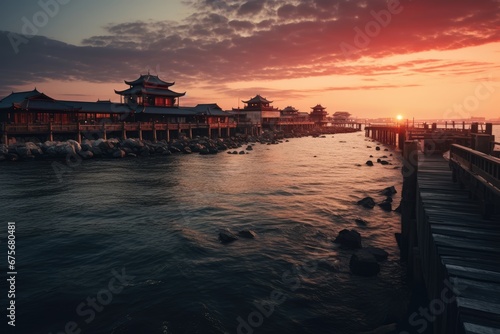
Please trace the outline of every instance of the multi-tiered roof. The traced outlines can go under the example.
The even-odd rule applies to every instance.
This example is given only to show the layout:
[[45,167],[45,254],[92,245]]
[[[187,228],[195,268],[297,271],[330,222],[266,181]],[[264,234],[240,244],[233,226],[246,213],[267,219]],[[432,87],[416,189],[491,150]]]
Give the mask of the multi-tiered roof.
[[120,91],[115,90],[115,93],[123,96],[126,103],[135,103],[139,105],[148,106],[171,107],[178,106],[179,98],[185,95],[186,93],[178,93],[169,89],[176,83],[174,82],[167,82],[162,80],[157,76],[148,74],[146,75],[142,75],[137,79],[133,81],[125,81],[125,83],[131,87],[127,89]]
[[270,101],[260,95],[256,95],[255,97],[250,99],[246,101],[241,101],[246,104],[244,110],[253,111],[275,111],[279,109],[272,107],[270,104],[274,101]]

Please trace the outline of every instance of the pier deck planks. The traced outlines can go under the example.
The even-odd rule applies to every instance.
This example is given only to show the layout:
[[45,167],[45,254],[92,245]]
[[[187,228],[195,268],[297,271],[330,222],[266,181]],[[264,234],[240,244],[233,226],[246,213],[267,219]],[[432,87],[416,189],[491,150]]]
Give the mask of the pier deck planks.
[[440,155],[426,156],[421,154],[419,158],[418,181],[418,191],[419,205],[417,217],[418,241],[424,279],[428,289],[430,300],[438,298],[445,286],[443,281],[448,280],[455,288],[455,303],[448,305],[441,322],[437,327],[440,333],[462,333],[473,334],[500,333],[500,217],[496,216],[487,221],[481,217],[478,204],[469,198],[469,192],[452,182],[452,175],[447,161]]

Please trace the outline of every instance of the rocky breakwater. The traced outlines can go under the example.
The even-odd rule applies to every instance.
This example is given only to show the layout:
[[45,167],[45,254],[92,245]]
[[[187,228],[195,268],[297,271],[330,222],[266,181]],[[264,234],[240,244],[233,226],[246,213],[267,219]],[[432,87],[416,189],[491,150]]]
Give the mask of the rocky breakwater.
[[132,157],[156,155],[189,154],[195,153],[202,154],[214,154],[232,149],[237,149],[251,143],[255,143],[260,141],[267,142],[267,138],[256,138],[249,136],[240,136],[223,139],[209,139],[205,137],[199,137],[192,139],[185,138],[173,140],[169,142],[164,141],[152,142],[147,140],[131,139],[122,140],[116,139],[83,140],[81,144],[73,140],[69,140],[62,142],[48,141],[41,143],[28,142],[12,144],[8,146],[4,144],[0,144],[0,161],[22,161],[39,160],[62,159],[74,159],[74,158],[86,160],[95,158],[108,159],[116,159]]

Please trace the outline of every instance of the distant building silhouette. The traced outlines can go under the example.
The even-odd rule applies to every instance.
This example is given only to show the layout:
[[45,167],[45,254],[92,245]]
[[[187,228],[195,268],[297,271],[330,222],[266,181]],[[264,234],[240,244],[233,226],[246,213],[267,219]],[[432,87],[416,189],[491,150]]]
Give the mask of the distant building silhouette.
[[325,111],[326,107],[324,107],[320,104],[319,104],[314,107],[311,107],[312,111],[310,113],[310,119],[318,126],[326,126],[328,122],[327,117],[328,113]]
[[256,95],[255,97],[250,99],[246,101],[241,101],[246,104],[243,109],[237,108],[233,108],[233,112],[240,116],[238,119],[242,121],[245,120],[250,122],[254,124],[261,124],[265,126],[270,124],[279,119],[280,115],[279,109],[270,105],[274,101],[270,101],[260,95]]

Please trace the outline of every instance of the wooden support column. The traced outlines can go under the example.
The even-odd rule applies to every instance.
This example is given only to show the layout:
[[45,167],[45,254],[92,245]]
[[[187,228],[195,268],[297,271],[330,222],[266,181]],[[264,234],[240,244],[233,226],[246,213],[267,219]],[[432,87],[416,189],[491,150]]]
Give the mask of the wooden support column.
[[138,122],[138,128],[139,136],[139,140],[143,141],[142,140],[143,138],[142,127],[142,123],[140,122]]
[[153,136],[153,141],[156,142],[157,142],[157,137],[156,124],[154,121],[152,126]]
[[189,138],[192,139],[193,137],[193,129],[191,123],[189,126]]
[[398,147],[400,150],[404,150],[404,146],[406,139],[406,132],[404,128],[402,126],[400,129],[399,127],[398,140]]
[[218,122],[218,136],[219,138],[222,137],[222,130],[220,122]]
[[493,124],[491,123],[486,123],[485,129],[485,133],[489,135],[492,135],[493,128]]
[[53,127],[52,122],[49,122],[49,134],[48,139],[49,141],[53,141],[54,140],[53,133]]
[[81,129],[79,121],[77,124],[77,133],[76,140],[79,144],[80,143],[82,142]]
[[102,126],[103,138],[105,140],[107,140],[107,132],[106,125],[105,122]]
[[491,154],[492,147],[491,142],[491,135],[485,134],[476,134],[475,136],[474,134],[475,140],[475,147],[471,147],[474,149],[480,152],[487,154]]
[[122,122],[122,136],[123,140],[126,140],[127,139],[127,135],[126,131],[125,122]]

